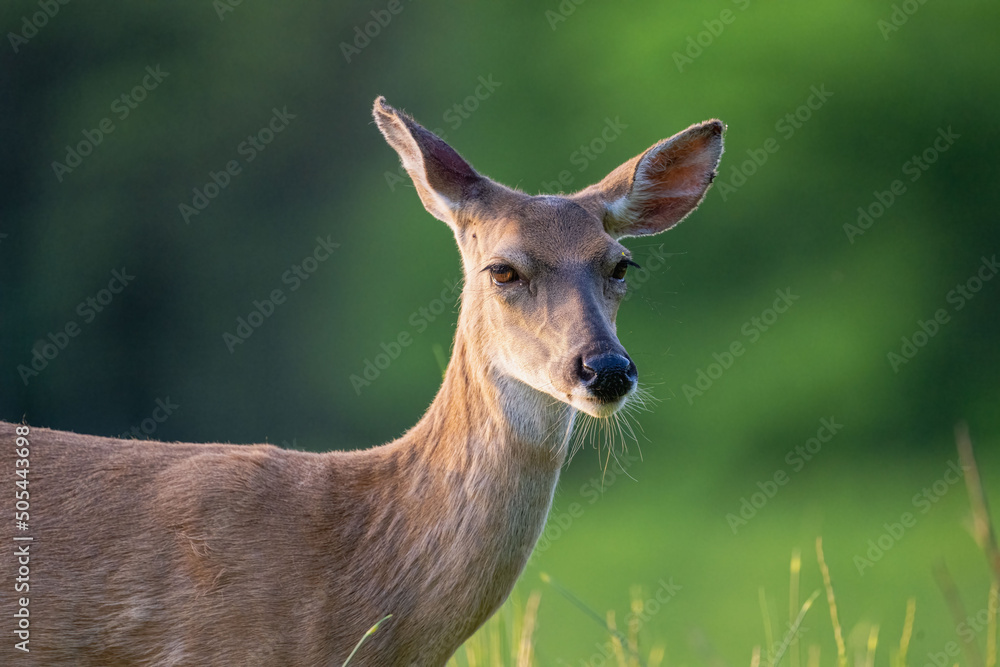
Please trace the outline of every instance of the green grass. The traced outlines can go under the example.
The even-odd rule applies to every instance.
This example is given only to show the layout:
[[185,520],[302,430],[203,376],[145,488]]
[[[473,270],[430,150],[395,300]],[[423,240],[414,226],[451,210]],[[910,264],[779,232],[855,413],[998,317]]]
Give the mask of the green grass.
[[[763,642],[747,649],[750,667],[817,667],[828,664],[844,667],[872,667],[877,664],[899,667],[924,664],[919,657],[911,662],[909,653],[917,616],[916,600],[912,597],[900,606],[902,626],[897,639],[885,640],[878,623],[858,621],[845,636],[839,617],[833,583],[822,559],[821,541],[817,540],[817,555],[823,575],[828,616],[821,618],[823,610],[814,604],[821,595],[818,589],[799,605],[795,592],[799,587],[798,554],[792,555],[789,591],[790,607],[786,625],[771,617],[771,609],[763,595]],[[480,665],[523,667],[546,664],[614,665],[618,667],[653,667],[679,663],[665,662],[666,645],[644,637],[637,619],[642,611],[642,596],[634,589],[625,632],[619,630],[615,612],[610,609],[603,620],[591,610],[580,617],[590,623],[597,620],[607,650],[594,653],[589,660],[581,658],[571,663],[559,659],[555,664],[536,659],[536,643],[546,641],[544,636],[535,637],[536,617],[541,595],[538,591],[533,592],[526,607],[513,598],[467,643],[449,663],[453,667],[476,667]],[[982,631],[982,653],[978,653],[979,643],[963,645],[963,660],[949,656],[943,667],[964,663],[974,667],[997,667],[997,610],[1000,599],[1000,585],[994,580],[983,606],[989,613]],[[804,640],[799,633],[807,621],[812,624],[827,623],[826,629],[837,650],[824,659],[821,642]],[[774,633],[777,628],[788,628],[779,635]],[[941,660],[945,650],[935,656]],[[564,594],[556,589],[556,598]]]
[[[453,666],[614,665],[619,667],[747,664],[756,667],[873,667],[877,665],[925,667],[996,667],[998,589],[1000,557],[982,486],[965,432],[959,429],[958,437],[968,494],[953,488],[865,573],[859,573],[854,559],[883,522],[891,522],[906,508],[897,501],[910,498],[911,481],[901,482],[902,495],[883,470],[861,478],[841,492],[818,483],[804,494],[820,505],[833,502],[838,516],[817,521],[807,502],[776,503],[768,513],[761,512],[736,550],[732,533],[704,528],[720,522],[721,514],[714,507],[688,513],[673,525],[675,535],[700,534],[703,540],[672,544],[647,528],[663,521],[663,512],[643,506],[639,485],[612,487],[530,565],[518,588],[531,590],[527,606],[513,598],[452,659]],[[653,585],[633,586],[625,612],[596,613],[592,600],[618,600],[635,580],[664,581],[666,571],[681,586],[655,611],[649,604]],[[803,559],[799,550],[786,544],[816,524],[823,525],[825,540],[802,538],[799,543],[815,543],[815,557]],[[629,539],[635,549],[625,549],[631,570],[621,572],[614,567]],[[823,478],[843,481],[859,472],[846,470]],[[792,554],[788,567],[775,567],[781,551]],[[934,474],[934,465],[913,472],[917,480]],[[804,517],[801,528],[787,525],[792,517]],[[542,572],[560,572],[558,582]]]

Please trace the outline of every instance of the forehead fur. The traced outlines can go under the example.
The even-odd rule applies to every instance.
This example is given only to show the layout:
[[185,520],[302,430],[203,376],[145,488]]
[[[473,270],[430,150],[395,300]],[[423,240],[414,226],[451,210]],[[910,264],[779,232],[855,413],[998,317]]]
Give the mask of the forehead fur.
[[478,206],[469,212],[469,218],[463,226],[463,242],[469,242],[481,252],[488,253],[499,250],[508,245],[516,246],[529,253],[537,260],[554,266],[568,256],[585,257],[603,254],[609,246],[615,243],[605,231],[601,220],[597,214],[578,202],[562,196],[549,195],[531,196],[511,191],[500,206]]

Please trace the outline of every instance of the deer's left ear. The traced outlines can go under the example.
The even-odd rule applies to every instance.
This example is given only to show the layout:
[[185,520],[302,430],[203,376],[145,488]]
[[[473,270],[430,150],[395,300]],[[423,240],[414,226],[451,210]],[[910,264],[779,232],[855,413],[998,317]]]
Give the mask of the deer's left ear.
[[574,198],[597,199],[603,206],[603,219],[605,230],[614,238],[655,234],[671,228],[683,219],[699,205],[712,182],[723,150],[724,124],[718,120],[709,120],[691,127],[656,144],[643,153],[618,167],[600,182],[576,194]]
[[457,215],[462,206],[490,183],[488,179],[480,176],[455,150],[435,134],[427,130],[410,117],[387,104],[384,98],[380,96],[375,100],[373,112],[375,122],[389,144],[395,149],[412,180],[419,196],[428,212],[457,229]]

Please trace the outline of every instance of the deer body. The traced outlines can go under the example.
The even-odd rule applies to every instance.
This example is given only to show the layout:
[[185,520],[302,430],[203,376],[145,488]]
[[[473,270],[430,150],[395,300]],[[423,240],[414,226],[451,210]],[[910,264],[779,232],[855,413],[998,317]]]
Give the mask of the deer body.
[[[5,638],[0,655],[42,665],[341,665],[366,630],[388,613],[394,614],[354,658],[357,665],[439,665],[493,612],[508,595],[544,523],[565,451],[558,447],[569,425],[552,421],[554,442],[524,442],[482,405],[462,405],[464,398],[477,393],[458,349],[444,385],[425,417],[399,441],[365,451],[310,454],[263,445],[181,444],[118,440],[31,429],[31,591],[31,653],[16,652]],[[453,411],[474,410],[477,429],[453,418]],[[14,443],[14,424],[1,423],[0,442]],[[9,598],[4,601],[4,619],[11,619],[14,609]]]
[[[380,129],[402,158],[427,209],[453,226],[467,274],[454,349],[443,385],[424,417],[400,439],[365,451],[312,454],[273,447],[128,441],[31,428],[30,590],[17,595],[30,598],[30,653],[15,650],[11,632],[1,633],[0,662],[51,665],[341,665],[368,628],[388,614],[393,615],[354,657],[352,665],[440,665],[504,602],[543,528],[578,410],[600,418],[617,410],[635,388],[635,368],[614,334],[614,317],[625,286],[618,276],[628,256],[616,237],[661,231],[683,218],[704,196],[721,152],[721,122],[704,123],[658,145],[618,169],[600,184],[571,197],[530,197],[478,176],[448,145],[379,99],[374,113]],[[15,470],[15,425],[0,422],[5,470]],[[17,599],[0,596],[0,623],[9,628]],[[14,522],[4,522],[0,536],[11,546]],[[649,184],[668,180],[665,196]]]

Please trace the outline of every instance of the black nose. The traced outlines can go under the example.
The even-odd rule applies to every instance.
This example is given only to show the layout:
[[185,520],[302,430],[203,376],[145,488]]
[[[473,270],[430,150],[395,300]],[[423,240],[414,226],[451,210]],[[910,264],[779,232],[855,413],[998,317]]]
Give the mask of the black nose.
[[616,353],[603,353],[596,355],[578,358],[577,365],[577,374],[580,379],[594,397],[603,402],[613,402],[626,395],[634,386],[637,380],[637,369],[633,362],[626,356]]

